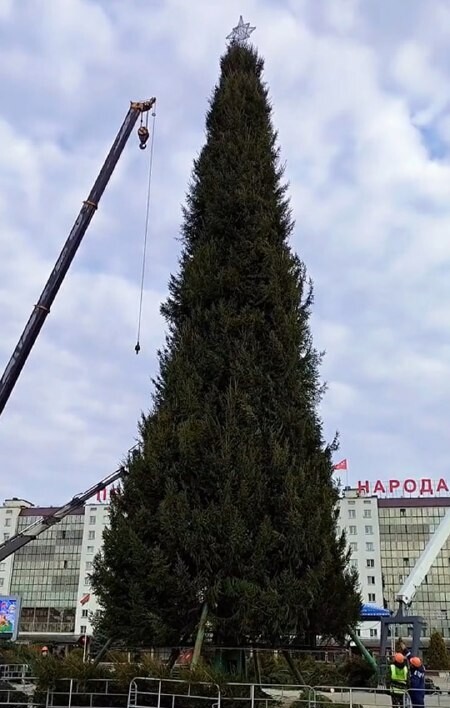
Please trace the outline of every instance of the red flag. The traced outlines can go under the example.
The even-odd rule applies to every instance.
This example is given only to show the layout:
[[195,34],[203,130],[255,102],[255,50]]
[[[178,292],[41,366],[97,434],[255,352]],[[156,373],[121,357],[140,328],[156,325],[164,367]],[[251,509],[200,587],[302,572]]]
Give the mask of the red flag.
[[98,491],[96,497],[98,502],[106,502],[107,498],[107,491],[105,487],[103,490]]
[[81,598],[80,603],[82,605],[86,604],[90,599],[90,593],[86,594]]
[[347,459],[344,459],[332,467],[334,471],[343,470],[347,471]]

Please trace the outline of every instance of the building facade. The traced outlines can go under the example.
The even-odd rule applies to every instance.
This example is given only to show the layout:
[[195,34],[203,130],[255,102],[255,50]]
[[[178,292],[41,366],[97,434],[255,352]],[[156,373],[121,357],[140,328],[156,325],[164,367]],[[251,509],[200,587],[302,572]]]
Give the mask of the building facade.
[[[383,589],[386,606],[393,611],[397,608],[396,596],[413,569],[420,555],[450,507],[450,497],[408,498],[379,498],[378,503],[381,557],[383,572]],[[424,617],[427,623],[424,635],[428,637],[432,630],[437,629],[448,641],[450,637],[450,537],[440,551],[421,585],[417,590],[410,608],[410,613]],[[398,628],[397,634],[406,631]]]
[[[355,490],[346,488],[339,503],[339,520],[338,533],[345,530],[348,545],[351,552],[350,564],[358,572],[361,594],[363,603],[383,607],[382,568],[380,550],[380,539],[378,515],[378,498],[374,496],[362,496]],[[362,622],[358,627],[357,632],[363,639],[377,639],[380,635],[380,623],[375,621]]]
[[[18,595],[23,600],[19,633],[25,639],[61,640],[74,641],[82,634],[92,634],[92,621],[99,608],[89,583],[94,558],[102,546],[103,532],[109,521],[108,495],[73,512],[11,556],[0,562],[0,595]],[[339,503],[338,532],[344,531],[351,554],[351,565],[358,571],[362,603],[378,607],[385,607],[394,612],[397,608],[396,596],[441,520],[450,508],[450,497],[439,494],[428,496],[401,496],[396,485],[393,494],[371,493],[366,488],[345,489]],[[410,612],[424,617],[427,623],[426,636],[435,628],[450,642],[450,539],[446,540],[414,598]],[[26,500],[12,499],[5,501],[0,510],[0,543],[22,531],[33,522],[54,512],[56,508],[36,508]],[[380,637],[380,624],[372,620],[359,624],[358,634],[373,645]],[[396,633],[406,633],[404,626]]]
[[[108,503],[98,503],[77,509],[29,543],[0,563],[0,595],[19,595],[22,602],[19,630],[21,637],[30,639],[42,637],[48,641],[53,637],[69,641],[76,639],[81,635],[92,632],[92,620],[98,607],[90,586],[89,574],[92,569],[93,558],[101,548],[103,531],[108,522]],[[0,511],[0,537],[3,542],[15,534],[23,532],[30,524],[53,513],[57,509],[35,507],[23,500],[6,500]]]
[[80,560],[80,568],[78,584],[78,601],[76,605],[75,622],[75,634],[80,635],[92,633],[92,620],[99,608],[95,595],[91,591],[89,575],[92,571],[94,557],[101,549],[104,529],[109,524],[109,505],[104,503],[86,505],[85,510]]

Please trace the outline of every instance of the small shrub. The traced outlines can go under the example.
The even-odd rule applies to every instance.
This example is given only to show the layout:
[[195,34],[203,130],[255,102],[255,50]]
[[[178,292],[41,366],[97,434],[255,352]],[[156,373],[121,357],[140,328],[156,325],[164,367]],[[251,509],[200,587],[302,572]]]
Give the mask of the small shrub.
[[433,670],[445,670],[449,669],[450,665],[449,657],[445,643],[445,642],[441,633],[435,630],[431,633],[429,646],[426,657],[426,667]]

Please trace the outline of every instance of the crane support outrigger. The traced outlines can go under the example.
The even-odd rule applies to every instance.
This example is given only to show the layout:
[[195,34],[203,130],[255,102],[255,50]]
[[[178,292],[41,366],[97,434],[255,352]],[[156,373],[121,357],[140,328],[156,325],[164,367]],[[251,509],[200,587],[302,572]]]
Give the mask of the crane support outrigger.
[[61,521],[76,509],[84,505],[87,501],[117,480],[125,476],[127,472],[125,466],[120,468],[84,492],[75,496],[67,503],[61,507],[56,509],[52,514],[41,518],[29,525],[22,531],[4,542],[0,546],[0,562],[4,560],[18,550],[32,541],[39,535]]
[[[0,380],[0,414],[2,413],[47,316],[73,259],[84,236],[117,163],[139,116],[150,111],[156,102],[155,98],[139,102],[131,102],[129,110],[100,172],[88,197],[83,203],[79,214],[72,228],[41,295],[37,302]],[[146,125],[141,124],[138,133],[141,149],[145,148],[149,135]]]

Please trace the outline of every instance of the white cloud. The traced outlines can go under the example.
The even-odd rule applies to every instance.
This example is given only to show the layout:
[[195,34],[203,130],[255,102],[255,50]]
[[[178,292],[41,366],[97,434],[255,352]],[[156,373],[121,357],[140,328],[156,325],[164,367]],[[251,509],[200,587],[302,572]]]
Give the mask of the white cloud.
[[0,423],[0,461],[4,495],[21,495],[43,503],[62,501],[112,470],[134,440],[140,410],[148,408],[157,350],[164,338],[158,303],[165,297],[169,275],[177,266],[181,209],[193,160],[202,144],[207,100],[217,76],[226,36],[241,14],[258,28],[252,37],[266,60],[266,69],[297,225],[293,242],[315,279],[316,297],[313,325],[318,346],[327,350],[322,374],[330,386],[322,407],[327,433],[341,429],[341,453],[350,459],[352,477],[423,473],[447,475],[446,423],[449,413],[449,300],[450,222],[449,119],[448,3],[435,1],[432,8],[411,0],[407,14],[387,0],[320,0],[211,3],[69,0],[65,2],[0,2],[0,305],[2,313],[1,363],[7,360],[132,99],[157,95],[158,108],[142,353],[134,355],[148,153],[141,154],[132,136]]

